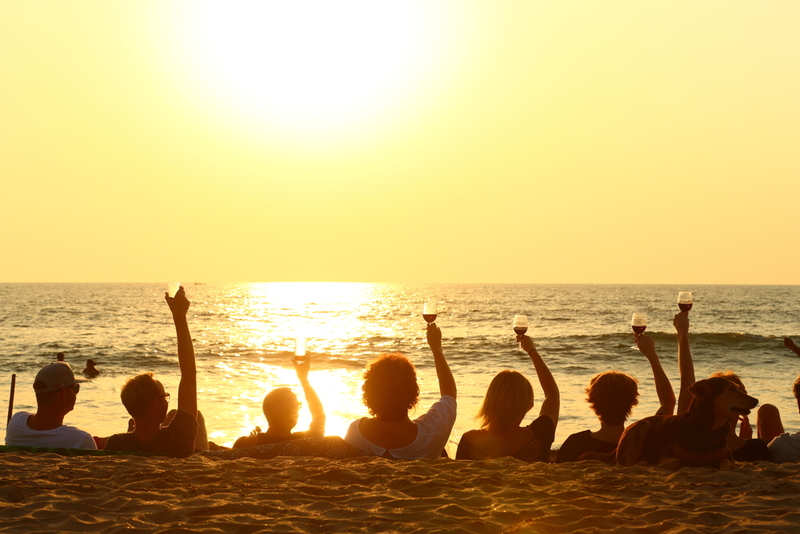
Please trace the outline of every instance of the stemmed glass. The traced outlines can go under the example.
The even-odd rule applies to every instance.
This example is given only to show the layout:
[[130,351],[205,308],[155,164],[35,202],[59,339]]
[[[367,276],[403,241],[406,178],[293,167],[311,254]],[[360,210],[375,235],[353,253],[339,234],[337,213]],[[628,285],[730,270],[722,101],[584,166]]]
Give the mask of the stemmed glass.
[[423,311],[423,317],[425,321],[429,324],[434,323],[437,317],[438,313],[438,307],[436,302],[432,301],[424,302]]
[[171,282],[167,283],[167,291],[168,295],[170,298],[174,298],[180,288],[180,282]]
[[295,340],[295,344],[294,359],[297,363],[301,363],[305,361],[306,357],[306,341],[305,337],[296,337]]
[[528,320],[526,315],[515,315],[513,322],[513,329],[516,335],[523,335],[527,332],[528,328]]
[[[647,325],[647,319],[645,313],[633,313],[631,323],[632,330],[638,335],[643,334],[646,329]],[[634,344],[631,348],[638,351],[638,346]]]
[[693,303],[693,299],[692,292],[682,291],[678,293],[678,305],[681,311],[685,312],[689,312],[691,310]]

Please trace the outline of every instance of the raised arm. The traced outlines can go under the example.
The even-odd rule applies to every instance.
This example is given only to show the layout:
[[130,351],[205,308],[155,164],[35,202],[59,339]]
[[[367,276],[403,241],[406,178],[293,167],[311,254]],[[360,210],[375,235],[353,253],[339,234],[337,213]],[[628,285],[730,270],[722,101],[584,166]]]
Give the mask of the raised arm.
[[427,340],[433,354],[441,396],[446,396],[457,397],[457,390],[455,381],[452,373],[443,353],[442,346],[442,335],[440,329],[433,323],[427,324]]
[[312,417],[311,423],[308,432],[309,437],[320,437],[324,436],[326,418],[323,406],[318,396],[308,380],[308,376],[310,368],[311,357],[308,354],[302,362],[298,362],[296,358],[292,360],[299,380],[303,389],[307,404]]
[[195,420],[197,413],[197,388],[195,355],[192,340],[187,321],[187,314],[190,304],[186,297],[184,288],[181,286],[175,296],[171,299],[167,293],[165,298],[172,313],[174,323],[176,328],[178,357],[181,376],[178,391],[178,410],[186,412]]
[[675,407],[676,401],[673,389],[669,380],[661,364],[655,349],[654,343],[651,337],[646,335],[636,335],[636,342],[640,352],[646,356],[652,368],[657,395],[659,400],[660,406],[655,415],[672,415]]
[[796,355],[800,356],[800,348],[797,347],[795,343],[792,339],[788,337],[784,337],[784,343],[785,347],[793,351]]
[[677,413],[680,414],[688,410],[692,396],[689,392],[689,388],[695,383],[695,376],[693,362],[689,346],[688,332],[689,330],[689,323],[688,312],[679,312],[674,317],[673,324],[677,332],[678,346],[678,359],[680,379],[680,387],[678,401],[678,408]]
[[556,382],[548,367],[543,360],[536,349],[533,341],[528,335],[523,335],[516,338],[522,348],[529,356],[533,364],[543,391],[545,396],[544,400],[541,404],[540,415],[548,415],[553,421],[554,425],[557,427],[560,409],[560,393]]

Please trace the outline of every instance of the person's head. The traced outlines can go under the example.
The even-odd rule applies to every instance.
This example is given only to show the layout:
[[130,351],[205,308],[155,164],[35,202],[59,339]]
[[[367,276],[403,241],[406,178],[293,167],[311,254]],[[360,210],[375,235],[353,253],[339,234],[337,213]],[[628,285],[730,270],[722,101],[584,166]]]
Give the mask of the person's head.
[[480,423],[481,427],[499,431],[508,430],[518,426],[528,411],[532,409],[534,401],[533,389],[527,378],[519,372],[508,370],[503,370],[494,377],[488,388],[484,399],[477,413],[476,418]]
[[369,363],[364,374],[364,382],[362,386],[363,396],[363,402],[373,416],[389,419],[401,419],[408,416],[408,411],[418,404],[419,391],[414,365],[404,356],[400,354],[383,354]]
[[270,428],[291,431],[298,422],[300,404],[295,394],[290,388],[282,387],[270,391],[265,397],[262,406],[263,412],[268,422]]
[[57,352],[57,361],[61,361],[61,362],[65,361],[65,355],[63,352],[59,352],[58,354]]
[[638,404],[638,381],[629,375],[618,371],[608,371],[594,376],[590,381],[586,391],[587,396],[586,400],[601,422],[607,424],[623,424],[631,413],[633,407]]
[[87,382],[83,379],[76,379],[68,363],[57,361],[44,366],[36,375],[33,386],[39,408],[53,408],[65,414],[73,409],[80,387],[79,382]]
[[146,417],[151,417],[160,423],[166,416],[168,409],[169,394],[165,392],[163,385],[154,376],[153,372],[147,372],[135,376],[127,380],[121,390],[121,400],[129,414],[135,419],[140,419]]
[[732,382],[738,386],[744,393],[748,393],[747,392],[746,388],[740,378],[737,374],[730,370],[714,372],[709,378],[713,378],[718,377],[724,378]]

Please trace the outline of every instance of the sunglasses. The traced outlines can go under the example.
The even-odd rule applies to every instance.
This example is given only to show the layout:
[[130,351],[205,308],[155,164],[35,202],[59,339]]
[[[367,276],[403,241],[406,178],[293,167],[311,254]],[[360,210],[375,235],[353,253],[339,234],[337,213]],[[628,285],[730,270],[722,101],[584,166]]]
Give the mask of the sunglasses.
[[62,388],[60,389],[71,389],[77,394],[80,390],[80,384],[76,383],[71,385],[65,386]]

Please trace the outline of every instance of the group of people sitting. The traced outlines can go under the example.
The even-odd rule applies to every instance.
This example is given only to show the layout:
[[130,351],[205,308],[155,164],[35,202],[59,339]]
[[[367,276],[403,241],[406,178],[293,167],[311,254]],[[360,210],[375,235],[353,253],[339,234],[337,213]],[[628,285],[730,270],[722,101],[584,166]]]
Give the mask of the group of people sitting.
[[[186,315],[190,304],[182,287],[173,298],[165,295],[176,327],[180,376],[177,410],[168,411],[170,395],[150,371],[129,379],[121,389],[121,400],[132,419],[127,432],[100,438],[63,423],[64,416],[73,409],[82,379],[76,379],[69,365],[61,360],[41,368],[33,384],[37,401],[37,413],[19,412],[10,420],[6,434],[6,445],[79,448],[154,453],[181,458],[208,447],[205,426],[197,405],[196,364]],[[419,390],[414,365],[401,354],[383,354],[368,364],[364,374],[363,401],[370,415],[353,421],[343,439],[352,446],[375,456],[409,459],[442,457],[457,414],[457,385],[443,353],[441,331],[434,323],[427,325],[427,341],[433,357],[441,397],[424,414],[412,420],[409,414],[419,401]],[[532,384],[519,372],[504,369],[492,379],[477,415],[481,428],[464,433],[457,447],[456,459],[484,459],[510,456],[528,462],[551,462],[551,448],[559,418],[560,400],[558,384],[528,335],[520,335],[515,339],[530,358],[544,395],[537,419],[522,427],[522,421],[535,404]],[[554,456],[555,462],[566,462],[614,452],[639,397],[638,380],[623,372],[609,371],[594,376],[586,389],[587,401],[599,420],[600,428],[570,435]],[[310,358],[293,362],[313,419],[308,431],[294,432],[299,416],[300,403],[291,388],[279,388],[267,393],[262,407],[269,426],[265,433],[258,428],[250,435],[240,437],[232,447],[243,448],[324,436],[325,416],[322,404],[309,381]],[[800,433],[785,434],[777,407],[767,404],[759,408],[756,438],[746,415],[729,419],[727,443],[734,459],[741,461],[769,460],[779,462],[800,461]],[[659,405],[656,415],[681,414],[689,409],[695,377],[689,342],[689,313],[680,311],[672,321],[677,333],[680,386],[678,400],[660,362],[652,339],[648,335],[636,334],[636,345],[651,364]],[[733,382],[741,391],[747,392],[739,377],[729,371],[714,374]],[[800,410],[800,376],[792,388]],[[800,351],[788,337],[784,345],[800,356]]]

